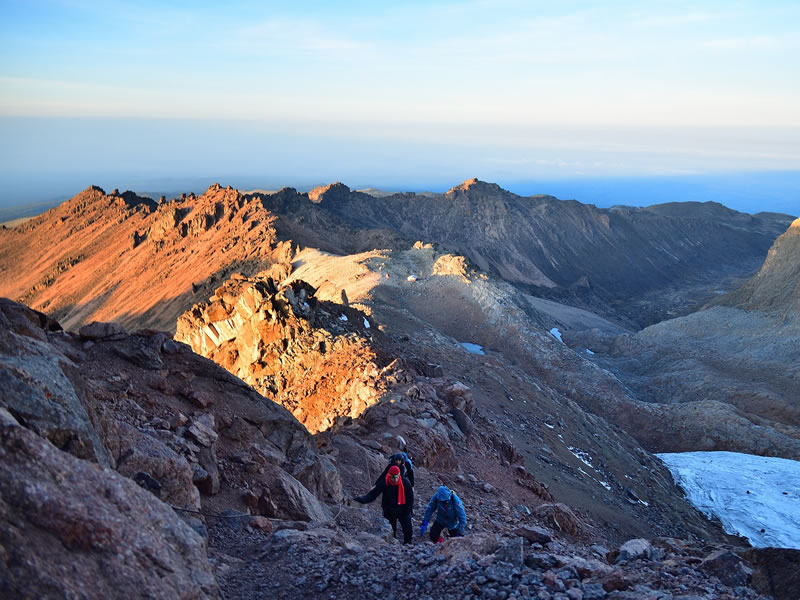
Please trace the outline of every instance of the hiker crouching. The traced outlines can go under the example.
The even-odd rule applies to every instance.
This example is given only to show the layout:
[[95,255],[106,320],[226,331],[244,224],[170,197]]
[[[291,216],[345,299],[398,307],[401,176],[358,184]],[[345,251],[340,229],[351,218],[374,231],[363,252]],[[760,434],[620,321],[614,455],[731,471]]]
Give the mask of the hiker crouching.
[[423,536],[428,525],[429,520],[435,511],[435,519],[430,531],[430,539],[434,542],[443,542],[441,535],[444,528],[448,529],[450,537],[463,536],[466,529],[466,516],[463,503],[457,495],[446,486],[440,486],[429,502],[424,515],[423,522],[420,528],[420,536]]
[[395,535],[398,520],[403,530],[403,541],[406,545],[412,541],[412,530],[411,517],[414,499],[413,494],[413,488],[408,479],[401,477],[399,467],[394,465],[389,468],[385,478],[378,481],[373,489],[364,496],[355,497],[354,500],[363,504],[370,503],[382,494],[382,499],[381,503],[384,516],[389,522]]

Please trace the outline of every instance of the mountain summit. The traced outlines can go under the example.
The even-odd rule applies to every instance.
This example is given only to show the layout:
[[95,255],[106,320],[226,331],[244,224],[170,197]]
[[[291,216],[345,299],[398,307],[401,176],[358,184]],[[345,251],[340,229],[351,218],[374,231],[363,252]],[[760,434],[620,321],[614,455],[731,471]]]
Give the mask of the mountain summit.
[[497,184],[484,182],[476,178],[472,178],[467,180],[466,180],[459,185],[453,187],[447,191],[445,195],[449,196],[460,192],[487,193],[489,194],[496,193],[508,193]]

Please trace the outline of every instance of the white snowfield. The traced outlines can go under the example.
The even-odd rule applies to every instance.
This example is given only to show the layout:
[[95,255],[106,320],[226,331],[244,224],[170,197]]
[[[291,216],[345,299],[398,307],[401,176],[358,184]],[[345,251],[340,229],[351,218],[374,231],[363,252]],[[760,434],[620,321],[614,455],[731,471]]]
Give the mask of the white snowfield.
[[689,502],[709,516],[714,515],[720,519],[726,532],[745,536],[754,547],[783,547],[800,549],[800,461],[730,452],[687,452],[656,455],[669,467],[675,481],[684,491]]

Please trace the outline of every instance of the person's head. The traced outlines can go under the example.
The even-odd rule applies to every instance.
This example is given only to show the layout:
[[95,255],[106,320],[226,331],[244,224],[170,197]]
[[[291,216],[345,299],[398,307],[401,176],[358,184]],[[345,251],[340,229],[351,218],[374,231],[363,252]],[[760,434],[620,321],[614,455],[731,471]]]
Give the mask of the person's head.
[[441,503],[446,505],[451,500],[452,496],[452,492],[448,487],[443,485],[439,487],[435,495],[437,501]]
[[394,465],[389,468],[388,474],[388,478],[390,483],[395,485],[399,483],[400,477],[400,468]]

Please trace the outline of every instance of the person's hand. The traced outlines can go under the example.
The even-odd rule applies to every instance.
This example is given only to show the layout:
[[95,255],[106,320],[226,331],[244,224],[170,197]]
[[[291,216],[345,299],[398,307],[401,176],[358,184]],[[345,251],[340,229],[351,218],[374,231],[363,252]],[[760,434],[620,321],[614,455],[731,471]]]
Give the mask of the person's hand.
[[420,534],[419,532],[420,537],[424,536],[426,530],[428,525],[428,521],[423,521],[420,527]]

